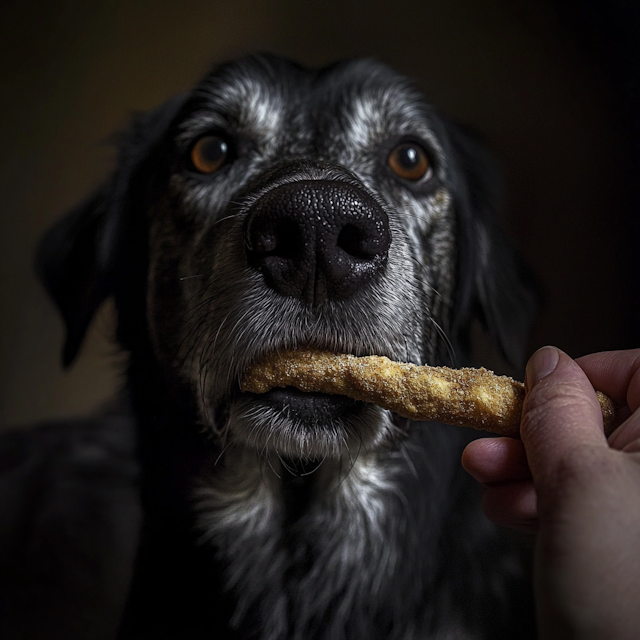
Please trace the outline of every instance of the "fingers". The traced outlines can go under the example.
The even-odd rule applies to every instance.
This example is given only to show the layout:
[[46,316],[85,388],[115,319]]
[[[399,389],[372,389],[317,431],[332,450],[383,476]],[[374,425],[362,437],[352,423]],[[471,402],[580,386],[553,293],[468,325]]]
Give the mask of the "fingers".
[[585,372],[594,387],[610,396],[617,407],[617,418],[625,421],[612,435],[609,439],[609,446],[614,449],[630,452],[640,450],[640,412],[633,414],[640,406],[640,349],[634,350],[607,352],[592,354],[575,360]]
[[614,449],[628,453],[634,453],[640,451],[640,412],[635,412],[621,425],[614,432],[609,439],[609,446]]
[[482,506],[486,516],[497,524],[525,532],[531,532],[537,529],[537,516],[536,497],[522,440],[508,438],[484,438],[471,442],[463,452],[462,461],[463,467],[479,482],[483,484],[484,490]]
[[486,486],[483,495],[482,504],[485,515],[496,524],[524,532],[536,532],[538,523],[537,500],[535,489],[531,480],[526,480],[508,483]]
[[640,405],[640,349],[633,350],[604,352],[588,355],[575,360],[585,372],[595,389],[599,390],[608,395],[618,407],[628,406],[631,412],[635,411]]
[[524,446],[521,440],[510,438],[483,438],[471,442],[465,449],[462,456],[462,464],[465,470],[479,482],[483,484],[493,484],[518,481],[532,478],[528,465]]
[[607,447],[603,431],[601,411],[591,383],[581,368],[568,356],[554,347],[544,347],[534,354],[527,365],[526,378],[527,395],[525,399],[521,429],[521,436],[526,448],[528,461],[541,502],[545,492],[553,492],[558,475],[567,471],[568,465],[580,465],[580,453],[586,450]]

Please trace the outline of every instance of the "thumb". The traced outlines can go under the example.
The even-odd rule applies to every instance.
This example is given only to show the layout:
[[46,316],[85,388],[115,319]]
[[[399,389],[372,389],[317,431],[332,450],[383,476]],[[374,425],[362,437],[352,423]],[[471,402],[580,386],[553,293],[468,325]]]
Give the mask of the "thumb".
[[528,461],[537,490],[542,494],[546,488],[553,489],[558,475],[564,471],[568,461],[579,462],[579,454],[586,447],[607,447],[603,430],[602,415],[593,387],[582,370],[569,356],[554,347],[543,347],[534,354],[527,365],[525,381],[526,391],[521,428],[521,438],[525,446]]

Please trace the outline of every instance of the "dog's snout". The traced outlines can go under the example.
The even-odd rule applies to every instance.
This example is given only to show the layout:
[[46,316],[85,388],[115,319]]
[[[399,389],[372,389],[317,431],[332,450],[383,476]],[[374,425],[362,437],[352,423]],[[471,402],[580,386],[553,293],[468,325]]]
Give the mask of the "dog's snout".
[[256,202],[247,219],[245,238],[249,263],[263,273],[267,285],[282,295],[297,297],[311,304],[319,304],[328,298],[348,298],[384,269],[391,240],[388,218],[381,206],[363,190],[348,183],[326,180],[309,180],[284,184],[271,190]]

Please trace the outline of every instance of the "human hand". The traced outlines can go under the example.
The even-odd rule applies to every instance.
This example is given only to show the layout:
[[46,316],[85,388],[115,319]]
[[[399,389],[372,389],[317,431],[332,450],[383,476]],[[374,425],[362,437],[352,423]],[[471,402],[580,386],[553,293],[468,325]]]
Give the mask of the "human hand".
[[[574,361],[555,348],[546,347],[534,354],[527,367],[525,400],[520,440],[501,438],[482,439],[469,444],[463,455],[463,466],[486,487],[483,505],[487,516],[500,524],[523,530],[538,531],[535,565],[536,592],[541,638],[637,639],[640,630],[640,350],[594,354]],[[603,433],[600,409],[593,391],[594,387],[610,396],[618,408],[617,417],[621,424],[607,441]]]

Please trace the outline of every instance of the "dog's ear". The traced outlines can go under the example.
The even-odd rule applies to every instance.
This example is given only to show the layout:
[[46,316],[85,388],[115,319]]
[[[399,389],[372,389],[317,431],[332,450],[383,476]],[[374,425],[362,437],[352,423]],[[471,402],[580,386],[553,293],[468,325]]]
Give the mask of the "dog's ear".
[[459,284],[453,320],[453,330],[459,345],[468,346],[470,341],[469,331],[474,319],[478,318],[509,364],[518,369],[522,368],[528,336],[538,303],[538,294],[533,275],[516,253],[500,225],[496,216],[501,194],[500,173],[492,156],[472,133],[460,127],[449,125],[449,137],[458,166],[457,183],[454,187],[459,228],[458,271]]
[[136,187],[146,160],[150,158],[166,130],[185,100],[185,96],[179,95],[154,110],[135,117],[129,132],[122,137],[117,166],[109,180],[86,200],[73,209],[47,232],[40,243],[36,257],[36,268],[43,285],[58,307],[65,323],[66,335],[62,356],[63,366],[68,367],[76,357],[87,329],[97,309],[115,290],[131,241],[130,235],[135,222]]

